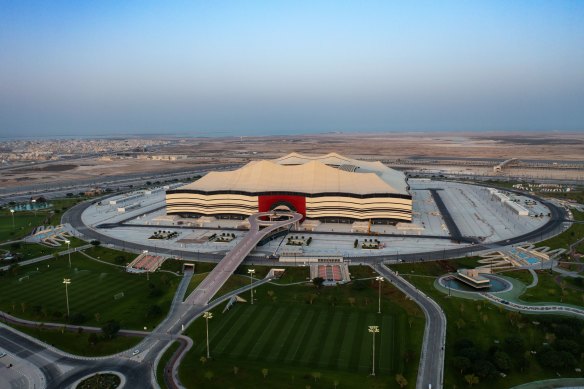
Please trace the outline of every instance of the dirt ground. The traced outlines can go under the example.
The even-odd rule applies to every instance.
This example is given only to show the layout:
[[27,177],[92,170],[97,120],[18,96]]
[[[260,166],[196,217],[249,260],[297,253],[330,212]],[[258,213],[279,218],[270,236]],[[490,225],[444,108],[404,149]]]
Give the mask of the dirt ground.
[[[95,179],[99,181],[104,177],[140,173],[169,172],[222,163],[243,163],[255,159],[276,158],[291,152],[322,154],[333,152],[357,158],[393,160],[421,157],[426,158],[448,158],[463,160],[467,158],[504,159],[515,158],[527,160],[584,161],[584,134],[568,133],[504,133],[409,133],[353,134],[330,133],[328,134],[288,136],[209,138],[188,138],[176,140],[155,154],[181,154],[189,156],[187,160],[167,161],[146,159],[109,157],[60,161],[34,167],[16,168],[0,171],[0,186],[11,187],[25,184],[36,184],[83,179]],[[580,179],[584,174],[583,170],[573,171],[522,171],[526,176]],[[489,173],[490,167],[461,167],[460,171],[472,169],[477,174]],[[454,168],[443,168],[450,171]]]

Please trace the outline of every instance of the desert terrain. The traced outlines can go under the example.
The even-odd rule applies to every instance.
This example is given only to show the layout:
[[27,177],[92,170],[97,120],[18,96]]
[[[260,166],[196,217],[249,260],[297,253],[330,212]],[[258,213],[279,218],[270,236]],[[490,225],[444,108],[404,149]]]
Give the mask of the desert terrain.
[[[98,183],[106,177],[142,174],[181,172],[217,164],[241,164],[254,159],[275,158],[291,152],[318,154],[333,152],[362,159],[382,160],[389,165],[402,169],[436,169],[439,164],[441,171],[480,174],[491,174],[493,165],[513,157],[521,161],[541,161],[545,167],[517,166],[511,168],[501,175],[581,180],[584,176],[584,134],[578,133],[427,133],[415,133],[390,133],[356,134],[333,133],[309,135],[206,138],[172,138],[172,142],[160,149],[156,150],[155,155],[183,155],[187,158],[170,161],[150,159],[152,153],[114,154],[91,158],[78,158],[21,167],[5,168],[0,171],[0,185],[7,188],[21,185],[42,184],[94,179]],[[572,166],[567,167],[553,166],[563,162]]]

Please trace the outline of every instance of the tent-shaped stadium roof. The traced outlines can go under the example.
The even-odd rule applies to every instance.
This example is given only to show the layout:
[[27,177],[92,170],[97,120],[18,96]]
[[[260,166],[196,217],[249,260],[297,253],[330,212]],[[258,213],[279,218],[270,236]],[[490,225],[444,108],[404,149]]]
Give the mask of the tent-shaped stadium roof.
[[[237,191],[251,193],[274,192],[290,192],[310,194],[327,193],[351,193],[360,195],[373,194],[400,194],[407,195],[407,184],[403,173],[393,170],[378,162],[364,162],[334,154],[318,157],[308,157],[293,153],[273,161],[263,160],[250,162],[238,170],[223,172],[211,172],[200,179],[181,188],[206,192],[225,191]],[[357,168],[357,172],[346,171],[336,167],[343,165],[351,165]]]

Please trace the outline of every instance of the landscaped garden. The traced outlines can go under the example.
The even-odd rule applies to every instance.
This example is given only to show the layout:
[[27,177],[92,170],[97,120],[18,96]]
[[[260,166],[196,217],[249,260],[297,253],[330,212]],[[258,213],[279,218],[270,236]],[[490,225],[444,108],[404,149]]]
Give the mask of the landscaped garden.
[[[584,321],[570,318],[545,315],[530,315],[506,310],[490,303],[477,296],[475,300],[449,296],[437,290],[434,286],[436,277],[460,267],[472,267],[472,259],[467,259],[414,264],[402,264],[391,267],[433,299],[443,308],[448,320],[445,368],[445,388],[473,386],[477,388],[510,387],[535,380],[555,377],[559,374],[564,377],[577,377],[582,375],[573,369],[584,367],[579,353],[584,347],[584,339],[579,335],[584,328]],[[550,289],[545,279],[541,285],[543,290]],[[538,286],[527,291],[527,293],[536,293]]]
[[84,380],[77,385],[76,389],[113,389],[118,388],[121,383],[120,378],[115,374],[104,373],[100,374],[96,374]]

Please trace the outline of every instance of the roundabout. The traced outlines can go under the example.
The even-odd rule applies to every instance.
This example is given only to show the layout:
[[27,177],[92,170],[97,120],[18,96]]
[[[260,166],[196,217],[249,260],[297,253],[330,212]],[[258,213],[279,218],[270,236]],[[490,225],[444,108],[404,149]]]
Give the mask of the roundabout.
[[77,389],[121,389],[125,387],[126,381],[125,376],[120,373],[113,371],[104,371],[102,372],[97,372],[87,376],[79,380],[71,386],[74,388]]

